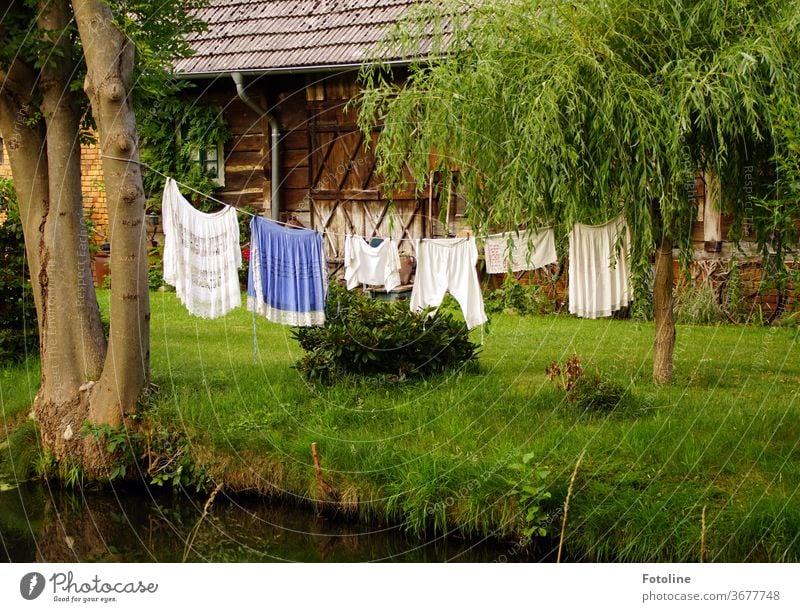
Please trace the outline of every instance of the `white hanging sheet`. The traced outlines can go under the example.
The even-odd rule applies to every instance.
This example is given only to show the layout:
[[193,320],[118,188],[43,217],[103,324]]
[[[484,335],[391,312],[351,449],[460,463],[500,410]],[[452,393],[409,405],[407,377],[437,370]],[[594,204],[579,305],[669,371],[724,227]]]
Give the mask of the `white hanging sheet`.
[[175,181],[168,177],[162,199],[162,215],[165,238],[163,260],[164,281],[174,286],[178,297],[191,314],[205,318],[221,317],[241,305],[241,297],[238,270],[243,262],[239,242],[239,228],[235,208],[227,207],[216,213],[205,213],[197,210],[181,194]]
[[630,232],[622,215],[600,226],[575,224],[569,240],[569,311],[577,316],[591,319],[610,316],[613,312],[628,305],[631,300],[630,266],[629,262]]
[[509,232],[505,233],[487,235],[484,244],[484,249],[486,272],[490,274],[498,274],[508,272],[518,272],[526,270],[534,270],[548,265],[557,262],[554,233],[551,227],[536,231]]

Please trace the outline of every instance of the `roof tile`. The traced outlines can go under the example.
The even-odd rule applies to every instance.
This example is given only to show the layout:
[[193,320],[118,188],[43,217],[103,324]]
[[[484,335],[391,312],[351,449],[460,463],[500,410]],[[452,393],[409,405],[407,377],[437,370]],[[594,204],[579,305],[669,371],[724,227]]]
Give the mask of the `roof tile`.
[[233,0],[211,0],[209,6],[194,13],[208,24],[208,31],[187,37],[196,55],[176,62],[177,72],[184,75],[245,70],[274,70],[321,66],[358,64],[375,53],[375,47],[389,28],[414,4],[422,0]]

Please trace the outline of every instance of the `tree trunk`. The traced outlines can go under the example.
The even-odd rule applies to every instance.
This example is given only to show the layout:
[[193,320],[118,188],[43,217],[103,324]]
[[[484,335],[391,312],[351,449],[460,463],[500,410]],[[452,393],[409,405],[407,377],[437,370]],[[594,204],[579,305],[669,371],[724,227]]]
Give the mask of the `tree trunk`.
[[39,276],[43,302],[43,333],[41,340],[42,384],[36,403],[36,413],[43,442],[57,458],[71,457],[82,464],[99,462],[101,454],[95,443],[80,436],[81,427],[89,417],[89,406],[86,395],[80,391],[82,385],[99,377],[106,351],[106,345],[90,269],[88,243],[82,209],[79,133],[80,119],[69,90],[69,78],[73,70],[70,37],[57,35],[69,24],[71,14],[66,0],[50,0],[39,4],[38,26],[47,40],[54,31],[52,43],[57,50],[41,68],[39,86],[42,96],[41,106],[46,126],[46,153],[49,188],[49,211],[41,228]]
[[653,380],[655,384],[664,385],[672,382],[673,372],[673,354],[676,337],[676,332],[673,305],[673,261],[672,252],[673,240],[663,235],[656,253],[653,298],[654,321],[656,330],[653,348]]
[[[83,217],[80,177],[79,114],[70,90],[70,77],[74,72],[72,43],[68,28],[72,17],[68,0],[41,0],[37,7],[37,29],[47,47],[53,49],[38,72],[17,58],[6,69],[0,68],[0,129],[6,137],[22,221],[40,332],[42,371],[42,385],[34,404],[43,442],[57,460],[75,461],[90,475],[103,474],[109,461],[104,445],[80,434],[84,422],[117,425],[125,413],[134,410],[147,378],[149,354],[149,303],[144,229],[144,197],[138,165],[106,160],[104,165],[111,231],[113,288],[112,293],[110,341],[107,349],[91,278],[88,244]],[[88,67],[86,84],[104,153],[137,161],[135,122],[129,98],[133,68],[133,49],[113,24],[111,10],[100,1],[75,1],[73,6]],[[0,39],[5,36],[0,22]]]
[[100,0],[73,0],[72,4],[87,64],[85,90],[90,100],[99,134],[102,155],[130,160],[134,163],[103,157],[103,167],[108,204],[112,278],[109,344],[102,375],[91,391],[90,418],[93,423],[119,424],[125,414],[133,412],[148,378],[149,368],[149,297],[147,277],[147,259],[144,224],[145,200],[139,165],[135,120],[130,98],[132,86],[134,47],[114,25],[110,8]]
[[89,416],[88,394],[82,391],[85,382],[99,378],[106,348],[97,302],[91,279],[88,245],[82,211],[79,146],[79,115],[69,88],[69,77],[73,71],[71,39],[62,33],[70,22],[71,14],[66,0],[42,1],[38,8],[37,31],[53,49],[38,74],[20,61],[12,62],[0,96],[0,126],[5,134],[11,134],[8,149],[21,215],[39,329],[42,375],[42,385],[33,404],[44,446],[59,460],[69,458],[85,465],[99,465],[104,454],[95,442],[80,437],[80,429]]
[[42,294],[39,275],[41,270],[40,245],[43,239],[39,229],[44,226],[49,209],[47,158],[45,152],[45,124],[36,114],[38,109],[33,105],[32,96],[36,73],[20,60],[15,58],[7,70],[0,70],[0,131],[4,136],[18,201],[25,243],[27,265],[30,273],[40,339],[43,338],[43,311]]

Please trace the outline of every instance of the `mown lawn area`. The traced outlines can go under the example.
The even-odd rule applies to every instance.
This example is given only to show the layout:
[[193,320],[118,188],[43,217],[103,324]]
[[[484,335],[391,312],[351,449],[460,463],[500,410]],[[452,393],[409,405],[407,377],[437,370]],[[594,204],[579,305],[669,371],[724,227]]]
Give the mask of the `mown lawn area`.
[[[673,561],[800,561],[800,366],[797,329],[736,326],[678,326],[674,386],[659,389],[650,383],[653,325],[619,320],[587,321],[564,315],[533,317],[495,315],[484,341],[477,371],[462,371],[417,382],[345,384],[329,388],[309,386],[291,366],[301,353],[288,328],[259,319],[255,323],[258,351],[254,362],[253,316],[243,309],[216,321],[191,318],[172,293],[153,293],[151,328],[153,381],[160,387],[150,414],[160,427],[184,432],[194,457],[233,489],[250,490],[314,502],[323,496],[312,462],[311,443],[317,442],[325,480],[339,492],[341,504],[364,520],[404,524],[414,533],[453,532],[474,537],[515,538],[525,522],[507,479],[520,478],[507,465],[532,452],[531,471],[549,470],[545,482],[553,497],[544,503],[551,546],[561,532],[561,509],[578,455],[586,451],[577,473],[566,526],[565,550],[570,560]],[[625,410],[587,414],[568,402],[545,376],[545,366],[578,353],[586,370],[601,369],[625,385],[634,399]],[[13,412],[25,392],[10,390],[33,375],[31,367],[5,371],[1,379],[3,412]]]

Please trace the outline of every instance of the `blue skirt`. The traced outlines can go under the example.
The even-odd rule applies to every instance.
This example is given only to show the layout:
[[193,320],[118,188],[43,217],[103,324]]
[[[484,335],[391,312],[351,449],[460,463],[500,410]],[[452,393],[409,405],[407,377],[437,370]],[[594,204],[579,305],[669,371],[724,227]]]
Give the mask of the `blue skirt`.
[[290,228],[260,217],[255,217],[251,220],[250,263],[248,273],[248,309],[261,315],[274,322],[297,326],[323,325],[325,321],[325,301],[327,290],[327,265],[324,253],[322,235],[314,230]]

